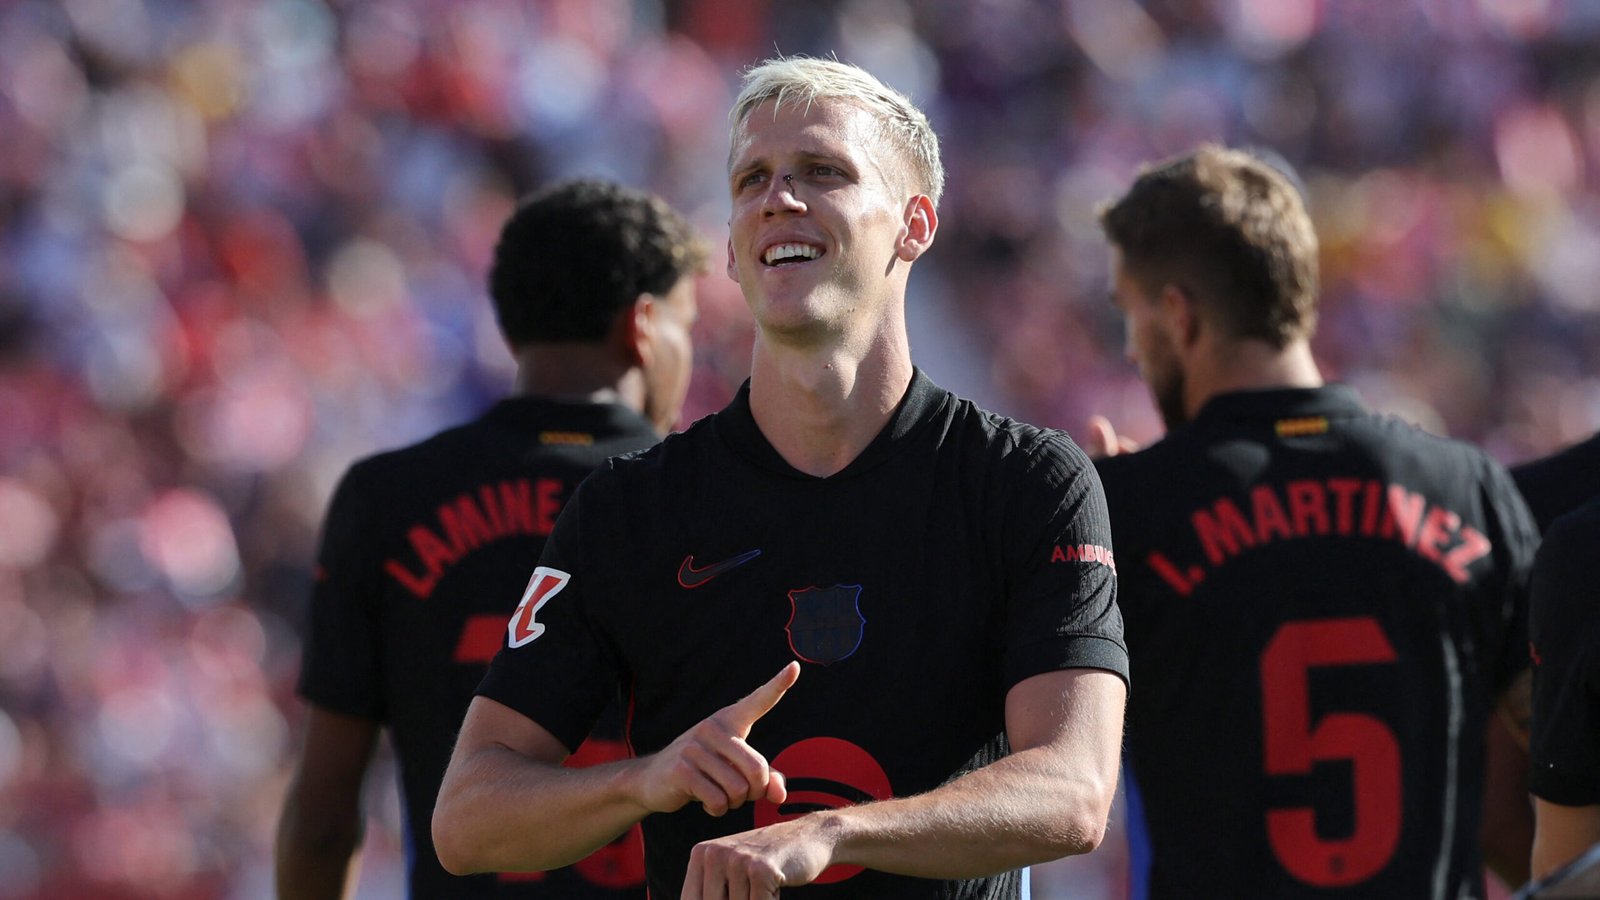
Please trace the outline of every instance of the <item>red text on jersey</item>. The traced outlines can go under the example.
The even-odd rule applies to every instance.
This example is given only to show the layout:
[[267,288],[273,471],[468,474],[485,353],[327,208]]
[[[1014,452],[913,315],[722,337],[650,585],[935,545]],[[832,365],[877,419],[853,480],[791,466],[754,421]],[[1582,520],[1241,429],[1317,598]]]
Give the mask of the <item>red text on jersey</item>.
[[385,571],[418,599],[427,599],[445,572],[471,552],[495,540],[516,536],[549,536],[563,504],[563,483],[555,478],[516,478],[482,486],[441,503],[429,521],[412,525],[406,533],[411,553],[404,559],[396,557],[385,560]]
[[1255,486],[1244,503],[1226,495],[1192,512],[1190,519],[1195,537],[1206,560],[1182,568],[1167,555],[1155,550],[1145,558],[1151,569],[1181,596],[1187,596],[1205,577],[1208,568],[1215,568],[1251,549],[1278,541],[1329,536],[1369,538],[1396,542],[1435,565],[1459,585],[1470,581],[1469,567],[1492,551],[1492,542],[1457,513],[1399,485],[1364,479],[1335,477]]
[[1107,566],[1115,573],[1115,561],[1113,551],[1103,546],[1092,544],[1055,546],[1051,558],[1051,563],[1068,562],[1092,562]]

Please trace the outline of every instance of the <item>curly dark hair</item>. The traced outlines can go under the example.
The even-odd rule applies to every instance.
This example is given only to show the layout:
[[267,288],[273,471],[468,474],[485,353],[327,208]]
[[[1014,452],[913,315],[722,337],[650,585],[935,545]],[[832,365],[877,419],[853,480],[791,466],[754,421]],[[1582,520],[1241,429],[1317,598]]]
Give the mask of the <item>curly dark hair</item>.
[[583,179],[554,185],[523,200],[501,231],[488,281],[501,330],[512,348],[535,342],[595,342],[606,336],[618,313],[644,293],[665,294],[683,278],[704,269],[708,250],[691,225],[664,201],[650,194],[606,181]]
[[1258,154],[1206,144],[1188,155],[1144,168],[1125,195],[1100,210],[1100,221],[1109,241],[1122,251],[1124,270],[1146,290],[1154,294],[1165,284],[1180,284],[1213,313],[1233,337],[1258,339],[1280,348],[1296,338],[1309,338],[1315,328],[1318,285],[1318,242],[1300,190],[1289,176]]

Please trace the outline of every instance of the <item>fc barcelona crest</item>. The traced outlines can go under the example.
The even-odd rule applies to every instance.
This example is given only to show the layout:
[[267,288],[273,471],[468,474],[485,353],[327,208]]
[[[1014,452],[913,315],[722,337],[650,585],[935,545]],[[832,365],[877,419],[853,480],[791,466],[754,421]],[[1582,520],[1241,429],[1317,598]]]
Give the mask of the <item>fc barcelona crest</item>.
[[810,587],[787,592],[793,609],[786,628],[791,649],[798,658],[813,664],[828,665],[850,657],[860,645],[864,631],[865,620],[859,609],[860,585],[835,585],[827,588]]

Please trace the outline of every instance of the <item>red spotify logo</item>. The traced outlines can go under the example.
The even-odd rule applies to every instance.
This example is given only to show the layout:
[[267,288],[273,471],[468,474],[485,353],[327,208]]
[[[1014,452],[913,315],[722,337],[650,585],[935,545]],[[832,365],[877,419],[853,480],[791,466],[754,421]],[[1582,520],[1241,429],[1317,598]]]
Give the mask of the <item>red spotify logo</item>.
[[[755,824],[758,828],[795,818],[820,809],[844,807],[871,800],[889,799],[893,794],[887,773],[865,749],[845,740],[827,737],[805,739],[788,747],[771,760],[771,765],[785,776],[788,789],[787,801],[780,806],[765,800],[758,801],[754,810]],[[815,880],[817,884],[835,883],[850,878],[862,871],[860,866],[838,865],[829,867]]]

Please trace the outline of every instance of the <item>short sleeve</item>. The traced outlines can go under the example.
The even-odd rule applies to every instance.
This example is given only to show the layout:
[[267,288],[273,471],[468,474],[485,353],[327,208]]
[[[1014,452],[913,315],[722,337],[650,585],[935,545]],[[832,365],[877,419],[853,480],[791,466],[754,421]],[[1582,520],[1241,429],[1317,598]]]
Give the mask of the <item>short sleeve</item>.
[[1005,674],[1008,687],[1035,675],[1066,668],[1100,668],[1128,680],[1128,661],[1121,616],[1116,602],[1117,578],[1107,505],[1098,475],[1081,450],[1057,432],[1046,432],[1031,457],[1025,477],[1010,492],[1003,526],[1009,579],[1008,635]]
[[1576,806],[1600,804],[1600,591],[1591,571],[1600,543],[1600,503],[1600,499],[1553,524],[1538,554],[1534,572],[1530,622],[1530,635],[1534,663],[1530,790],[1535,795],[1553,803]]
[[540,724],[572,751],[585,740],[607,703],[619,694],[616,659],[596,622],[592,604],[600,603],[597,574],[586,565],[586,558],[604,558],[604,553],[586,553],[590,531],[604,519],[603,505],[592,478],[584,482],[561,513],[515,613],[508,624],[506,638],[479,687],[478,694],[508,706]]
[[334,712],[380,721],[386,719],[380,658],[381,622],[381,589],[376,559],[380,553],[373,543],[379,530],[363,494],[360,466],[348,471],[336,489],[325,518],[314,574],[298,692],[309,702]]
[[1494,599],[1498,606],[1493,612],[1502,632],[1497,670],[1494,674],[1493,685],[1497,693],[1504,690],[1516,676],[1527,670],[1530,663],[1528,652],[1528,626],[1530,586],[1536,553],[1540,545],[1538,526],[1507,471],[1491,459],[1487,485],[1491,519],[1491,533],[1487,535],[1492,545],[1499,548],[1496,570],[1501,581]]

